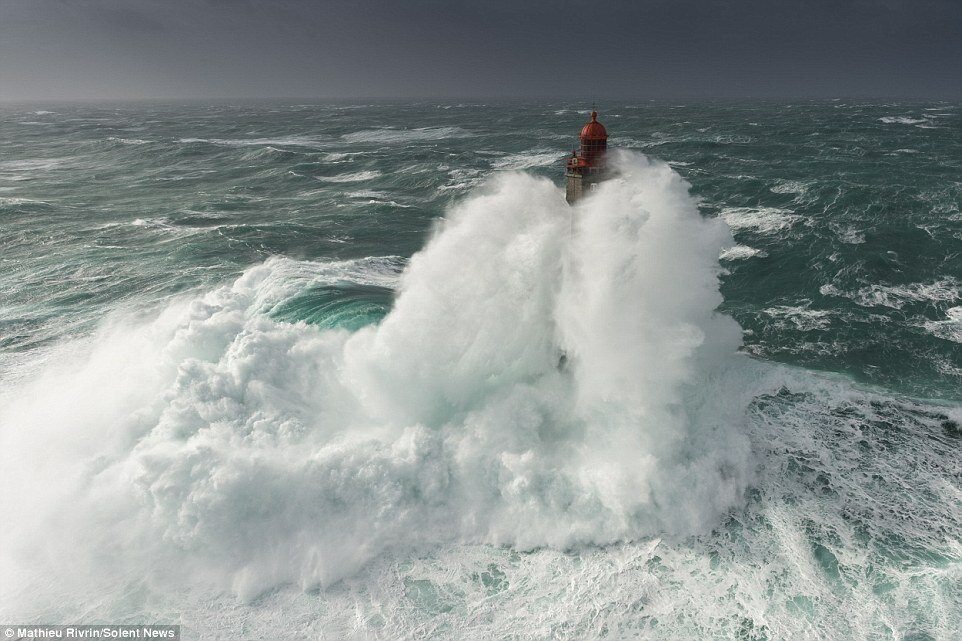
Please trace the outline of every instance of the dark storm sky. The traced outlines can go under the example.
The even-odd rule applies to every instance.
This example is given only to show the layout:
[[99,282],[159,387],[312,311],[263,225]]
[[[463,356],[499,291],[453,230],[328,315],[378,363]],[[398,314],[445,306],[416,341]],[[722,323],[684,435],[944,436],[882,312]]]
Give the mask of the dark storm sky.
[[509,96],[591,98],[754,97],[845,97],[962,98],[962,0],[657,0],[577,2],[566,0],[137,0],[0,0],[0,100],[70,99],[296,97],[480,97]]

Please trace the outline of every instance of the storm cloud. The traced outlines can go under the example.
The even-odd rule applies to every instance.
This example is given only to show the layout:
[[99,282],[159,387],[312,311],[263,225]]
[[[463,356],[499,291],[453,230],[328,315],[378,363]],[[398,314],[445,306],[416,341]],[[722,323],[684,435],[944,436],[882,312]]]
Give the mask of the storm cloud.
[[962,4],[956,0],[733,0],[657,0],[592,2],[561,0],[504,1],[371,0],[0,0],[0,100],[287,97],[322,98],[385,97],[494,97],[498,96],[590,98],[743,97],[846,97],[959,98],[962,94]]

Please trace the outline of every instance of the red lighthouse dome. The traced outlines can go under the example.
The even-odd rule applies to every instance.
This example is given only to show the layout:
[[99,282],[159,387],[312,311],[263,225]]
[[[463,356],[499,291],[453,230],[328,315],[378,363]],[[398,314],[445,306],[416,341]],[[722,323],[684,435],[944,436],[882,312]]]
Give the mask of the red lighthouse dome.
[[587,140],[592,141],[607,140],[607,133],[605,128],[601,123],[597,121],[597,111],[591,111],[591,119],[582,129],[579,138],[582,142]]
[[597,111],[591,111],[591,121],[584,125],[579,136],[580,143],[580,156],[588,166],[601,166],[603,162],[603,157],[607,147],[607,133],[605,128],[601,123],[597,121]]

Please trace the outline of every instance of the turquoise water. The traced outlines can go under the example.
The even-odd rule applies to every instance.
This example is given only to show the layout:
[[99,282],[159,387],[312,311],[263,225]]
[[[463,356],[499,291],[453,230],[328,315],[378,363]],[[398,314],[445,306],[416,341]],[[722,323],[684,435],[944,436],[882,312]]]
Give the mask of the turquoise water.
[[[618,184],[572,213],[561,201],[561,164],[586,116],[573,105],[541,103],[448,104],[3,106],[0,129],[0,433],[4,440],[4,512],[23,516],[7,535],[2,615],[11,620],[183,622],[198,638],[261,638],[282,618],[306,638],[530,638],[955,639],[962,624],[962,494],[958,457],[962,353],[962,112],[957,104],[829,103],[610,104],[600,110],[612,146],[626,151]],[[60,584],[47,578],[59,569],[71,578]]]

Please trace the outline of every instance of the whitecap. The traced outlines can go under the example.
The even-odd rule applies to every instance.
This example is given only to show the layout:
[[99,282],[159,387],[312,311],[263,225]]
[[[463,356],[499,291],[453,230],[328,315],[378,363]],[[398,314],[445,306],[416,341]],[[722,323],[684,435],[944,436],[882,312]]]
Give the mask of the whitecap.
[[332,176],[315,176],[316,179],[323,182],[336,183],[363,182],[362,181],[372,180],[381,176],[382,172],[374,170],[363,171]]
[[520,170],[544,166],[548,166],[562,163],[565,157],[564,153],[555,151],[533,151],[529,152],[509,155],[491,161],[492,168],[499,170]]
[[154,141],[148,141],[150,140],[115,137],[112,136],[107,138],[108,141],[122,143],[120,144],[139,145],[148,144]]
[[752,229],[760,233],[770,233],[790,228],[798,222],[805,220],[805,218],[788,210],[771,207],[730,207],[722,210],[721,215],[731,228],[736,231]]
[[809,184],[801,181],[793,180],[778,180],[770,189],[773,193],[788,194],[804,194],[809,190],[810,186]]
[[782,324],[789,324],[795,329],[803,332],[827,329],[830,325],[831,312],[828,310],[810,309],[811,301],[805,301],[801,304],[793,306],[786,305],[776,306],[765,309],[764,313]]
[[23,172],[42,171],[46,171],[63,166],[66,160],[62,158],[40,158],[38,159],[10,160],[6,161],[0,161],[0,171]]
[[156,228],[173,228],[168,218],[149,218],[145,219],[141,218],[137,218],[130,222],[130,225],[137,227]]
[[25,204],[42,205],[50,205],[47,201],[18,197],[0,197],[0,206],[13,206]]
[[901,309],[908,303],[954,302],[962,299],[962,282],[952,276],[931,282],[896,285],[873,284],[861,288],[854,292],[843,292],[836,290],[837,294],[850,298],[858,305],[866,307],[882,306],[894,309]]
[[755,257],[762,258],[768,256],[766,251],[744,245],[736,245],[721,252],[718,259],[728,261],[743,260]]
[[430,127],[407,129],[396,129],[390,128],[363,130],[341,136],[342,140],[353,143],[383,143],[387,144],[416,142],[421,141],[434,141],[452,138],[460,138],[472,136],[472,133],[460,127]]
[[448,173],[449,179],[448,183],[438,188],[438,191],[458,191],[474,187],[482,183],[485,178],[483,174],[480,170],[468,168],[450,170]]
[[384,192],[372,190],[360,190],[356,191],[348,192],[347,195],[349,198],[362,199],[384,199],[388,198],[388,194]]
[[186,144],[203,143],[224,146],[236,147],[253,146],[291,146],[314,147],[323,145],[324,139],[318,136],[286,136],[288,137],[270,138],[232,139],[204,138],[182,138],[177,140],[178,143]]
[[923,324],[923,327],[932,334],[940,338],[958,343],[962,343],[962,307],[953,307],[946,310],[947,319],[939,321],[928,321]]
[[925,117],[921,118],[921,119],[908,116],[887,116],[877,119],[881,122],[888,124],[899,124],[914,125],[931,122]]
[[323,160],[327,162],[337,163],[352,160],[354,157],[359,156],[366,155],[367,152],[330,152],[323,155]]

